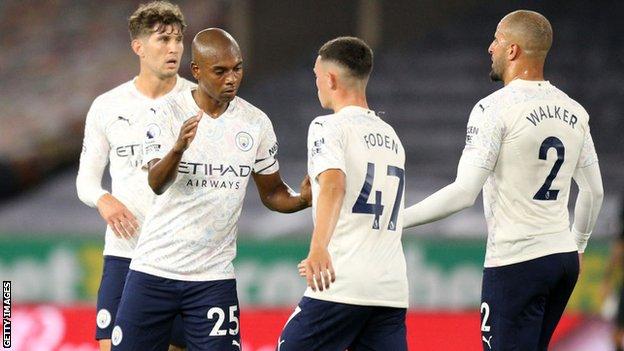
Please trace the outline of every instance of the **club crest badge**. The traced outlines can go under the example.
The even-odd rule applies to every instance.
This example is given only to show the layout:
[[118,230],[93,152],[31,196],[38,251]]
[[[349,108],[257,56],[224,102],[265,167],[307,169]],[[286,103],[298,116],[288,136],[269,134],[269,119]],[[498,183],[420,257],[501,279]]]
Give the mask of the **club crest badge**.
[[236,136],[235,138],[236,144],[239,149],[243,151],[248,151],[252,149],[254,142],[254,141],[250,134],[246,132],[239,132]]

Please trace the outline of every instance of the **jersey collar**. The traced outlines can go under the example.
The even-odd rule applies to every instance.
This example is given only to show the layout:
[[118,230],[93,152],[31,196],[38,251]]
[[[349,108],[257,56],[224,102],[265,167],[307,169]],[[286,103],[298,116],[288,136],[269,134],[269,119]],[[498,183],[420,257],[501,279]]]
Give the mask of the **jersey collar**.
[[[199,88],[194,88],[192,89],[185,89],[183,93],[186,101],[189,106],[192,106],[196,114],[200,109],[193,97],[193,92]],[[214,120],[229,116],[236,108],[235,106],[238,101],[238,96],[235,96],[233,100],[229,104],[227,108],[221,115],[216,118],[213,118],[204,112],[210,120]]]
[[529,87],[540,87],[549,86],[551,85],[549,81],[536,81],[532,80],[514,79],[508,85],[508,86]]
[[339,110],[336,114],[369,114],[375,116],[375,112],[369,109],[364,108],[359,106],[351,105],[347,106],[346,106]]
[[176,75],[176,82],[173,88],[168,92],[162,96],[156,99],[153,99],[146,96],[140,92],[137,88],[135,83],[138,76],[136,76],[129,82],[131,87],[131,93],[136,96],[143,99],[151,101],[158,100],[165,97],[170,95],[175,92],[179,91],[182,86],[183,83],[184,85],[183,79],[178,75]]

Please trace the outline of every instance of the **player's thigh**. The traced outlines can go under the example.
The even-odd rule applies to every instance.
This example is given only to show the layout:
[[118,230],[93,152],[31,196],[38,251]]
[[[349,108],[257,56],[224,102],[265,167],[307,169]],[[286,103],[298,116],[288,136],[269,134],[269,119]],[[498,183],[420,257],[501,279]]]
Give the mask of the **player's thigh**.
[[181,314],[177,314],[175,318],[172,327],[170,341],[170,345],[177,347],[179,349],[186,349],[186,341],[183,320]]
[[482,296],[480,308],[481,318],[480,330],[483,350],[511,350],[528,351],[536,349],[539,338],[545,303],[544,287],[539,278],[533,279],[533,265],[526,265],[523,263],[506,266],[483,269]]
[[549,342],[556,327],[559,322],[576,284],[579,272],[579,267],[578,254],[575,252],[552,255],[560,262],[561,268],[557,275],[553,277],[553,282],[548,295],[546,302],[539,344],[538,350],[547,350]]
[[186,282],[182,302],[182,314],[188,351],[197,350],[239,350],[241,346],[240,337],[240,314],[236,288],[236,283],[234,279],[205,282]]
[[406,309],[402,308],[378,307],[370,307],[372,310],[371,316],[360,333],[358,335],[353,343],[349,348],[349,351],[383,351],[387,350],[400,351],[407,351],[406,326]]
[[178,288],[170,280],[131,270],[128,274],[111,337],[113,351],[138,350],[167,350],[174,318],[179,312]]
[[130,263],[130,259],[112,256],[104,256],[103,270],[97,298],[96,329],[96,340],[103,340],[110,339],[117,311],[122,294],[126,277]]
[[327,351],[343,351],[350,345],[363,328],[370,315],[369,307],[351,305],[319,300],[303,297],[296,309],[287,322],[279,338],[277,347],[278,351],[320,350]]

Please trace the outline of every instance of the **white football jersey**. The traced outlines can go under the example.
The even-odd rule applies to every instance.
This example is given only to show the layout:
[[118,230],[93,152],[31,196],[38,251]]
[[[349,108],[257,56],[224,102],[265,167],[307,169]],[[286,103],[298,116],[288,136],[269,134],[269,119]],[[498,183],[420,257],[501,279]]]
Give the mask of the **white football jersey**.
[[[166,278],[187,281],[205,281],[235,278],[232,260],[236,257],[237,222],[241,211],[248,181],[252,173],[271,174],[278,171],[279,166],[275,157],[277,152],[277,140],[270,120],[262,111],[237,96],[220,117],[214,119],[205,113],[199,124],[195,138],[184,153],[178,168],[177,178],[163,194],[157,197],[144,225],[130,269]],[[167,99],[155,107],[155,112],[147,122],[144,145],[144,167],[151,160],[163,158],[172,148],[178,137],[181,126],[187,119],[196,116],[199,109],[190,90]]]
[[461,161],[492,171],[483,188],[484,209],[488,228],[488,237],[485,262],[485,267],[494,267],[521,262],[556,253],[576,251],[577,247],[570,229],[568,202],[572,176],[576,169],[589,166],[598,161],[590,133],[588,114],[582,106],[547,81],[527,81],[517,79],[477,103],[471,113],[467,128],[466,144]]
[[[147,110],[154,102],[179,92],[193,88],[195,84],[179,76],[172,91],[156,100],[146,97],[137,90],[133,79],[97,97],[92,104],[86,118],[85,131],[77,183],[79,193],[84,195],[80,197],[87,205],[95,207],[98,199],[106,192],[101,186],[102,175],[106,165],[110,161],[110,174],[112,181],[111,194],[123,203],[133,214],[141,225],[155,195],[147,184],[147,173],[142,168],[143,149],[142,151],[144,118],[148,117]],[[117,237],[109,226],[105,235],[104,255],[108,255],[131,258],[137,241],[137,236],[127,239]]]
[[309,287],[304,295],[316,299],[349,304],[406,308],[408,304],[408,285],[405,260],[401,241],[405,180],[404,170],[405,154],[402,144],[392,127],[377,116],[373,111],[354,106],[348,106],[331,115],[317,117],[310,125],[308,137],[308,172],[312,182],[314,222],[316,215],[317,201],[320,189],[317,177],[322,172],[331,169],[341,169],[346,177],[346,191],[339,218],[328,247],[337,279],[328,290],[314,292]]

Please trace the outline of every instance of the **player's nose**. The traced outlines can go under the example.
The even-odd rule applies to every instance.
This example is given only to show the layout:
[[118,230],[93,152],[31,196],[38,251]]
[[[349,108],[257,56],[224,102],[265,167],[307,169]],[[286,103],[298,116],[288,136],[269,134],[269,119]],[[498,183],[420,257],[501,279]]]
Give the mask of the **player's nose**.
[[229,71],[225,78],[225,84],[228,85],[234,85],[237,79],[237,75],[232,71]]
[[182,51],[182,47],[179,43],[172,39],[168,45],[168,49],[169,53],[174,54],[176,54]]

